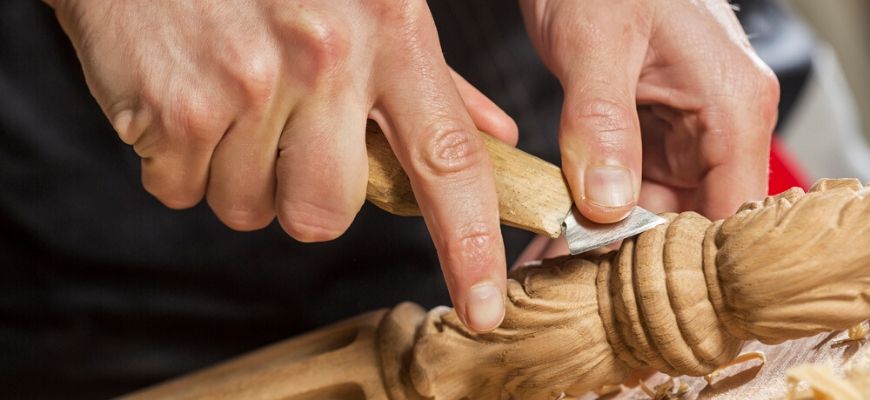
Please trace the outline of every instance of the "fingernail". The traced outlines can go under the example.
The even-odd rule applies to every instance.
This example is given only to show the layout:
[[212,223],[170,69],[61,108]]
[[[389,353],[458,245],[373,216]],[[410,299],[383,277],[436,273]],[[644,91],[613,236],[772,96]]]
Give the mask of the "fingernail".
[[504,317],[505,312],[503,295],[501,291],[494,283],[488,282],[484,282],[476,285],[470,289],[469,296],[466,305],[466,310],[467,320],[471,328],[478,331],[489,331],[495,329],[501,322]]
[[600,206],[607,207],[622,207],[634,202],[634,192],[631,173],[628,169],[620,166],[597,166],[587,170],[585,178],[585,196],[587,200]]

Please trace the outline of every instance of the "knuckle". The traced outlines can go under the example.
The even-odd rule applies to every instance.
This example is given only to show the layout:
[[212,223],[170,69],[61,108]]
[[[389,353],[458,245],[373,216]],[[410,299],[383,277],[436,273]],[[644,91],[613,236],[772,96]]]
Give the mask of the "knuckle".
[[280,59],[272,50],[266,49],[247,53],[243,56],[234,57],[226,62],[230,78],[236,83],[245,99],[255,106],[267,106],[273,97],[273,94],[277,88],[280,76]]
[[721,107],[710,107],[699,112],[697,125],[699,129],[708,139],[711,143],[718,143],[731,145],[738,140],[734,128],[735,122],[730,113]]
[[447,253],[453,258],[455,263],[463,268],[463,273],[474,274],[480,273],[493,265],[496,252],[493,248],[499,240],[498,235],[484,223],[480,222],[473,222],[465,225],[456,230],[456,237],[447,242]]
[[279,206],[278,213],[278,220],[285,232],[300,242],[319,242],[332,240],[337,238],[344,233],[352,221],[353,216],[341,211],[330,209],[326,205],[315,202],[296,200],[283,200]]
[[482,140],[476,134],[459,123],[453,122],[441,122],[431,127],[425,132],[420,157],[423,166],[434,175],[439,176],[451,175],[478,164],[483,161],[486,156]]
[[772,124],[776,122],[780,97],[780,85],[779,81],[774,73],[768,69],[762,76],[760,85],[762,93],[762,111],[768,122]]
[[197,144],[215,143],[223,134],[226,127],[226,122],[230,119],[229,114],[221,107],[200,96],[192,95],[179,95],[174,98],[167,119],[164,123],[167,132],[171,132],[176,135],[180,135],[183,142]]
[[345,32],[338,26],[321,23],[310,25],[308,30],[309,34],[304,38],[306,42],[306,46],[309,50],[309,55],[314,62],[318,70],[323,71],[331,71],[336,69],[343,64],[349,52],[349,41]]
[[123,101],[109,107],[108,115],[113,128],[117,132],[118,136],[125,144],[132,145],[137,142],[145,131],[146,125],[141,122],[147,122],[149,116],[146,110],[129,105],[129,102]]
[[289,37],[288,43],[293,43],[300,52],[298,59],[304,59],[311,79],[316,80],[326,76],[330,76],[344,65],[351,52],[351,35],[349,24],[343,23],[336,18],[309,11],[305,11],[283,18],[287,21],[283,25],[284,34]]
[[166,138],[163,132],[153,130],[149,130],[141,135],[132,145],[134,151],[140,158],[150,158],[165,152],[166,148]]
[[598,97],[589,100],[583,101],[578,105],[579,111],[577,114],[579,122],[587,129],[591,130],[595,133],[600,134],[604,134],[614,132],[626,132],[634,129],[637,123],[634,111],[630,109],[621,103],[614,100]]

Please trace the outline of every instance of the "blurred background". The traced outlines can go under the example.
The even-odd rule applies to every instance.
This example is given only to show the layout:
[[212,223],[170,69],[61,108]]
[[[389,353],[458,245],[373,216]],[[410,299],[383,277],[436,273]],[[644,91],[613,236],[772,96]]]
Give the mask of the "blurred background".
[[793,178],[806,185],[821,177],[856,177],[865,182],[870,181],[870,82],[867,78],[870,67],[870,2],[863,0],[785,0],[772,2],[754,1],[737,2],[741,9],[738,13],[754,45],[763,59],[774,69],[780,79],[783,89],[780,121],[775,139],[772,166],[772,185],[777,184],[777,162],[791,174]]

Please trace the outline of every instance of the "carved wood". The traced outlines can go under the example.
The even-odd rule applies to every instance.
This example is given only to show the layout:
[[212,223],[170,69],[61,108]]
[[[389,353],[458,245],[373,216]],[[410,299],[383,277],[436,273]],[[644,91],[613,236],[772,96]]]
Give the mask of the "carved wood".
[[[870,317],[870,191],[855,180],[822,180],[805,195],[799,188],[744,206],[732,217],[714,223],[693,212],[667,215],[669,222],[622,243],[620,250],[604,254],[561,257],[510,273],[504,324],[491,333],[477,334],[465,329],[451,308],[439,307],[427,313],[409,302],[379,316],[376,333],[355,335],[353,358],[335,356],[344,349],[312,349],[310,340],[289,340],[267,357],[243,358],[137,394],[133,398],[198,398],[225,393],[266,399],[355,398],[406,400],[427,398],[442,399],[553,399],[619,383],[636,368],[651,367],[672,375],[705,375],[733,358],[747,338],[771,344],[847,328]],[[380,369],[380,386],[369,384],[372,368]],[[305,337],[327,336],[339,328],[327,328]],[[302,354],[307,347],[309,353],[301,357],[279,357],[283,353]],[[285,388],[304,387],[307,392],[294,394]],[[269,374],[252,371],[270,364]],[[315,371],[300,375],[279,371]],[[317,384],[312,374],[331,384]]]

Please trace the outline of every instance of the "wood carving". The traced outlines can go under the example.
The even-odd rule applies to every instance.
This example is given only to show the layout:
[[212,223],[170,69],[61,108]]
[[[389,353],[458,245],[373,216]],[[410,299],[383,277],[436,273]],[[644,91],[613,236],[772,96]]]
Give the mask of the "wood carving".
[[[454,311],[442,306],[427,313],[411,303],[369,316],[361,326],[371,327],[344,349],[311,350],[313,335],[293,340],[225,364],[137,394],[133,398],[192,398],[212,396],[301,399],[329,397],[406,400],[427,398],[442,399],[556,399],[564,394],[577,395],[610,384],[618,384],[635,369],[651,366],[670,375],[704,376],[737,356],[743,340],[754,339],[769,344],[848,328],[870,318],[870,190],[855,180],[821,180],[806,195],[799,188],[743,206],[734,216],[714,223],[695,213],[668,214],[668,223],[623,242],[618,252],[557,258],[510,273],[506,318],[496,331],[480,335],[464,328]],[[315,334],[327,336],[347,325],[340,325]],[[260,374],[249,373],[253,365],[259,365]],[[335,351],[344,351],[345,357],[335,357]],[[305,370],[308,378],[297,375]]]

